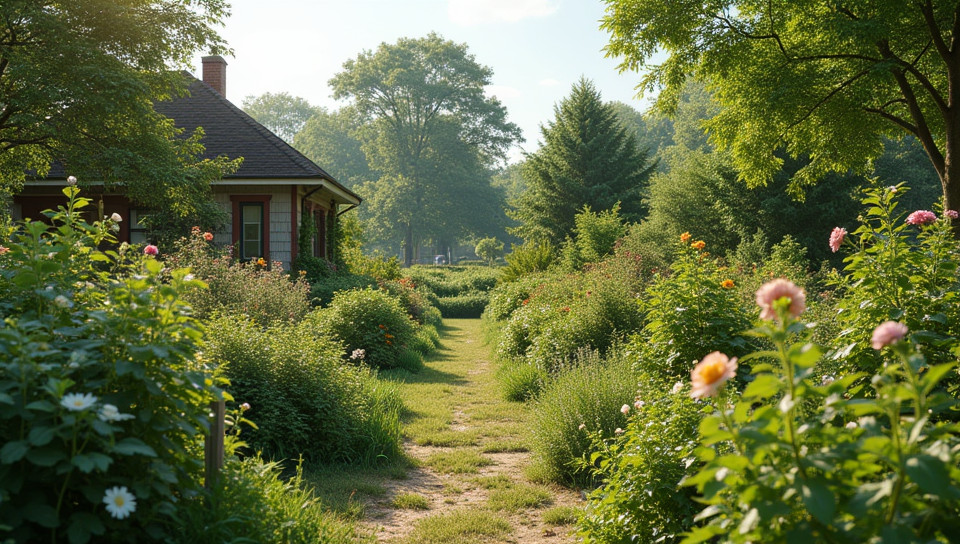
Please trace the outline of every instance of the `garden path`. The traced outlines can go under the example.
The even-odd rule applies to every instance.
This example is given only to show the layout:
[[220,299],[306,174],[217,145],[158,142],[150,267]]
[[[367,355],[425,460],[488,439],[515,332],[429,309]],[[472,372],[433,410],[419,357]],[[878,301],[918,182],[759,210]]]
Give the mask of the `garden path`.
[[532,483],[524,473],[531,459],[527,441],[528,405],[504,400],[495,377],[495,366],[490,359],[490,347],[483,343],[480,319],[447,319],[439,351],[426,358],[426,368],[417,374],[405,374],[397,379],[407,410],[404,419],[405,452],[414,462],[403,479],[383,478],[384,494],[364,497],[363,525],[374,533],[379,543],[559,543],[574,542],[571,523],[583,503],[580,492],[556,486]]

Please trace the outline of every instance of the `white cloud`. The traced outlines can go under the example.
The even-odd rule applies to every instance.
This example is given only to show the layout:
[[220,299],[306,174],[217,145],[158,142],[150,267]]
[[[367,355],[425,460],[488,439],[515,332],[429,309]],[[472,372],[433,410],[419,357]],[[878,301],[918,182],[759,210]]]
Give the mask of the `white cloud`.
[[557,86],[561,84],[561,82],[555,79],[551,78],[547,78],[542,80],[538,82],[538,85],[546,87],[553,87]]
[[448,16],[453,23],[464,25],[473,25],[487,23],[503,22],[514,23],[527,18],[548,16],[557,10],[556,0],[449,0],[448,9]]
[[488,85],[484,87],[486,96],[494,96],[502,101],[522,96],[523,92],[514,87],[499,85]]

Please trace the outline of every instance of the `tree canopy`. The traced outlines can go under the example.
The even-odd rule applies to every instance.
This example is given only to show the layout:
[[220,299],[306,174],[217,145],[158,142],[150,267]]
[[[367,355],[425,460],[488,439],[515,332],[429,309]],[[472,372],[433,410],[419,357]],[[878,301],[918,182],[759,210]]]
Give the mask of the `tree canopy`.
[[369,165],[383,177],[366,188],[382,193],[383,197],[361,193],[373,204],[382,201],[383,207],[371,207],[383,231],[401,232],[406,264],[412,263],[415,248],[422,240],[440,235],[453,236],[476,226],[477,212],[490,207],[489,169],[504,158],[509,145],[520,139],[520,130],[506,119],[506,111],[497,99],[485,96],[484,87],[490,83],[491,69],[479,64],[463,44],[457,44],[432,33],[422,39],[403,38],[394,44],[382,43],[376,51],[365,51],[344,64],[344,69],[330,80],[336,99],[351,99],[359,115],[366,120],[359,133]]
[[[955,158],[960,149],[960,56],[960,5],[954,2],[928,0],[907,3],[876,0],[849,3],[820,0],[726,0],[707,2],[605,0],[608,8],[601,26],[612,34],[607,53],[622,58],[621,70],[648,69],[641,86],[645,90],[660,90],[657,105],[668,112],[674,107],[688,76],[706,82],[719,101],[721,110],[707,125],[717,146],[730,150],[741,179],[755,185],[769,183],[784,163],[783,150],[791,157],[808,159],[791,179],[790,190],[798,193],[830,172],[867,172],[870,161],[884,153],[884,138],[910,134],[920,142],[940,178],[947,207],[960,209],[960,163]],[[658,50],[668,53],[668,59],[659,65],[648,64]]]
[[313,106],[305,99],[301,97],[293,96],[286,92],[272,93],[267,92],[259,96],[248,96],[244,98],[242,104],[243,110],[286,142],[291,143],[310,118],[321,112],[321,108]]
[[[228,13],[224,0],[197,0],[189,3],[169,0],[129,0],[124,2],[25,0],[11,0],[0,3],[0,20],[4,21],[0,37],[0,189],[7,194],[18,191],[28,172],[45,175],[53,161],[61,160],[71,173],[109,181],[130,178],[130,174],[161,170],[183,158],[172,144],[173,124],[153,111],[152,103],[184,91],[186,85],[180,73],[170,68],[186,68],[196,51],[224,52],[224,42],[214,29]],[[158,152],[155,157],[144,156],[144,149]]]
[[309,119],[293,140],[294,147],[323,168],[346,187],[352,188],[366,181],[376,180],[379,176],[370,166],[362,147],[359,131],[364,122],[354,107],[346,106],[334,112],[321,110]]
[[597,211],[611,210],[619,201],[622,218],[629,221],[639,221],[645,214],[643,195],[654,166],[648,159],[648,151],[638,147],[635,135],[624,126],[612,105],[602,102],[600,94],[591,82],[581,79],[573,88],[571,94],[554,107],[555,119],[541,127],[543,142],[537,151],[528,155],[522,171],[529,188],[515,202],[510,215],[521,224],[510,231],[526,240],[544,241],[559,245],[573,232],[575,215],[586,205]]

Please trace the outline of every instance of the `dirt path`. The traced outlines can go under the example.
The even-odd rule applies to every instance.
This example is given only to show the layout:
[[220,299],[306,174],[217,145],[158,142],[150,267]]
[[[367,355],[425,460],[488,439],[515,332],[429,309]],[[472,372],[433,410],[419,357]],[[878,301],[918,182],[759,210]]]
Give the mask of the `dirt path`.
[[447,320],[442,349],[426,361],[427,369],[402,381],[401,392],[408,411],[404,418],[405,450],[416,466],[408,470],[404,479],[390,479],[380,482],[386,492],[374,497],[365,497],[362,525],[376,535],[378,542],[407,544],[440,542],[461,543],[507,542],[512,543],[573,543],[571,519],[583,504],[579,492],[556,486],[532,483],[524,473],[531,459],[525,437],[528,406],[504,400],[498,390],[489,347],[482,344],[480,320]]

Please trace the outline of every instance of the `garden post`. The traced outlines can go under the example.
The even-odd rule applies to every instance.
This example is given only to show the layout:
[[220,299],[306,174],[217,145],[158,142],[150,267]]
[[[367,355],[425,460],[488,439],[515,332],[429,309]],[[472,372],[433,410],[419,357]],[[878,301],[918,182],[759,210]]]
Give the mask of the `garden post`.
[[209,433],[205,440],[205,480],[204,484],[206,488],[211,489],[216,478],[223,465],[224,459],[225,413],[225,401],[221,399],[211,403],[211,419]]

